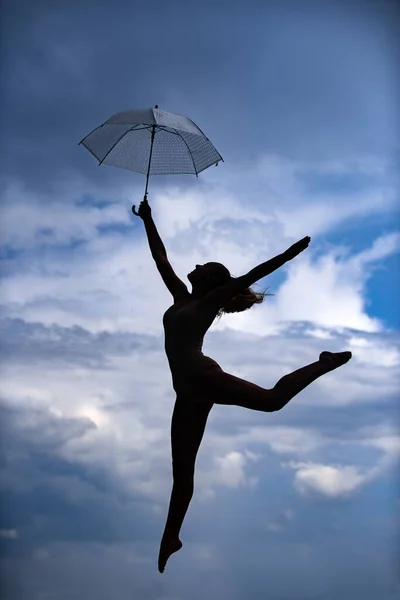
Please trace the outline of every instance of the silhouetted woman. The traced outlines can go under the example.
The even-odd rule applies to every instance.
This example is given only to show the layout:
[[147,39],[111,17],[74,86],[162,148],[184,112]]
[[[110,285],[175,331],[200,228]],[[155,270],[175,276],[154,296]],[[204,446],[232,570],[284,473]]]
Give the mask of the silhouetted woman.
[[296,395],[320,376],[346,363],[351,357],[351,352],[332,353],[323,351],[317,361],[281,378],[272,389],[266,389],[227,373],[214,360],[202,354],[203,338],[218,314],[232,312],[241,312],[262,301],[264,295],[253,292],[249,287],[295,257],[309,245],[310,237],[305,237],[283,253],[259,265],[241,277],[233,278],[226,267],[219,263],[212,262],[196,266],[195,270],[187,275],[192,287],[192,294],[177,276],[169,263],[165,249],[152,218],[150,206],[146,200],[140,203],[138,212],[132,209],[144,222],[151,252],[163,280],[173,297],[173,305],[164,313],[165,347],[176,397],[171,426],[171,437],[173,484],[168,516],[160,547],[158,563],[159,572],[163,572],[169,556],[183,546],[178,536],[193,493],[195,461],[205,428],[208,416],[213,404],[234,405],[265,412],[279,411]]

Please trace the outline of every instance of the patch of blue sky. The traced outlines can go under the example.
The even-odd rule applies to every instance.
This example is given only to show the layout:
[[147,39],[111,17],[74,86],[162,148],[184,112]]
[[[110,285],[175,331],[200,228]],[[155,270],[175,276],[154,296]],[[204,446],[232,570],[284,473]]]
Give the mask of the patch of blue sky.
[[367,282],[365,291],[366,299],[366,309],[369,316],[379,318],[384,325],[390,329],[400,329],[400,313],[399,309],[400,295],[400,255],[396,254],[386,258],[381,263],[380,267],[374,270],[373,274]]
[[[255,291],[263,291],[266,287],[266,292],[272,294],[277,295],[279,292],[279,288],[284,282],[287,278],[287,272],[283,269],[275,272],[271,274],[257,282],[253,287]],[[268,260],[273,257],[269,257],[264,260]],[[268,301],[268,297],[267,299],[264,301]]]
[[343,244],[356,250],[360,250],[368,248],[373,240],[383,235],[388,235],[400,231],[400,225],[399,214],[395,211],[384,212],[366,215],[361,218],[349,218],[341,222],[339,227],[326,233],[323,239],[334,244],[343,245]]
[[[5,244],[1,246],[0,264],[5,261],[11,261],[17,259],[26,254],[27,250],[24,248],[16,248],[11,245]],[[2,266],[2,275],[4,275],[3,264]]]
[[[397,330],[400,326],[400,313],[398,309],[400,297],[400,253],[395,253],[373,263],[370,267],[371,271],[365,285],[364,295],[365,301],[365,310],[369,316],[380,319],[386,327]],[[317,255],[322,254],[326,249],[326,245],[337,246],[341,245],[349,247],[352,253],[360,252],[371,247],[371,240],[398,232],[400,228],[397,213],[392,213],[370,215],[362,220],[356,219],[350,219],[338,228],[327,233],[317,251]]]

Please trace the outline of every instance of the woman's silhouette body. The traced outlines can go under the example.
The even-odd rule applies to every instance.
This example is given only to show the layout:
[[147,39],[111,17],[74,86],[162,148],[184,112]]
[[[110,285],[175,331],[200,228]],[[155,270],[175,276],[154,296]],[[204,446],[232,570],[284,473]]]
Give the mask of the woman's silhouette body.
[[206,425],[208,416],[213,404],[234,405],[265,412],[280,410],[297,394],[320,376],[346,363],[352,357],[350,352],[332,353],[323,351],[317,361],[281,378],[272,389],[266,389],[227,373],[214,360],[202,354],[202,345],[205,334],[222,308],[245,291],[251,305],[258,301],[249,287],[296,256],[308,246],[310,238],[306,237],[295,244],[284,253],[256,267],[242,277],[232,278],[226,268],[218,262],[199,265],[187,276],[192,285],[192,294],[176,275],[168,261],[166,251],[153,221],[149,204],[144,200],[135,214],[143,219],[151,251],[159,271],[174,300],[173,305],[164,313],[165,348],[171,372],[176,398],[171,425],[171,441],[173,476],[173,485],[167,521],[161,543],[158,563],[159,571],[163,573],[168,557],[182,547],[179,534],[185,515],[193,494],[195,461]]

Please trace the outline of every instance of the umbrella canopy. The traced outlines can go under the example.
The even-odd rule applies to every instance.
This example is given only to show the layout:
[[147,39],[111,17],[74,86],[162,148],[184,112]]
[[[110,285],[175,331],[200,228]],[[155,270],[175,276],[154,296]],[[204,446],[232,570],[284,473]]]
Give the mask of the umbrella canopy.
[[117,113],[86,136],[80,143],[99,160],[99,164],[106,164],[135,171],[149,175],[166,174],[192,174],[196,175],[210,166],[215,165],[223,159],[210,141],[193,121],[182,115],[172,113],[160,110],[157,106],[153,109],[126,110]]

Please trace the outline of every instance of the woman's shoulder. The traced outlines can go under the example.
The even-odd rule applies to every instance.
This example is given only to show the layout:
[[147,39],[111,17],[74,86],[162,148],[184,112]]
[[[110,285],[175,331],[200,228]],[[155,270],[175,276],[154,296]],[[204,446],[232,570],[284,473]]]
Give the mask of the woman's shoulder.
[[192,305],[196,302],[196,298],[195,300],[190,293],[188,295],[176,301],[170,306],[168,310],[171,309],[179,310],[179,309]]
[[[178,313],[187,314],[193,313],[200,317],[200,313],[207,313],[207,307],[204,307],[200,299],[191,296],[180,300],[174,303],[168,308],[164,314],[164,318],[167,315],[174,315]],[[206,310],[203,309],[206,308]]]
[[180,310],[188,307],[194,303],[193,299],[189,293],[189,296],[183,298],[178,301],[174,302],[165,312],[164,314],[176,312]]

